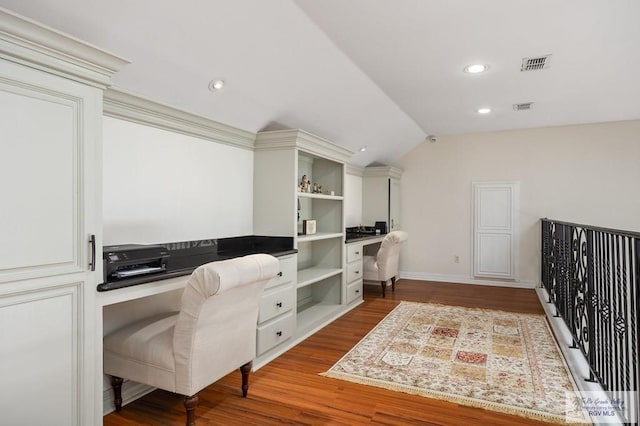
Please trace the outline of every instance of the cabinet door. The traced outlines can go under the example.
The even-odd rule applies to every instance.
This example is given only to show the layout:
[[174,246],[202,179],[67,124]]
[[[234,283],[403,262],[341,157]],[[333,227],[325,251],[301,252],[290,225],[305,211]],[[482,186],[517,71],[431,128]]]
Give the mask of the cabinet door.
[[4,383],[0,406],[2,423],[8,425],[70,425],[93,424],[81,421],[80,410],[88,409],[94,405],[83,406],[83,388],[79,384],[83,377],[83,333],[79,326],[82,313],[81,298],[83,283],[79,282],[61,283],[56,288],[38,289],[0,297],[0,374]]
[[[101,262],[97,262],[95,272],[89,266],[94,251],[89,242],[91,235],[95,235],[95,247],[101,247],[98,216],[100,205],[99,178],[101,174],[99,159],[101,131],[102,94],[100,90],[48,73],[0,59],[0,186],[3,199],[0,211],[0,343],[4,389],[0,405],[3,419],[10,424],[93,424],[96,400],[95,307],[96,276],[101,275]],[[42,408],[45,401],[54,401],[56,409]]]
[[0,249],[0,282],[72,273],[82,273],[87,270],[89,249],[88,237],[96,233],[94,216],[99,199],[94,188],[96,179],[100,176],[100,167],[95,158],[99,150],[100,133],[101,95],[98,90],[52,75],[5,61],[0,59],[0,132],[2,136],[0,148],[0,185],[2,189],[2,208],[0,212],[0,234],[2,238]]
[[393,178],[389,178],[389,226],[391,231],[400,229],[400,207],[401,203],[400,194],[400,180]]
[[389,177],[371,176],[363,178],[363,193],[362,222],[367,225],[374,225],[375,222],[382,221],[387,223],[387,231],[392,226],[389,222]]

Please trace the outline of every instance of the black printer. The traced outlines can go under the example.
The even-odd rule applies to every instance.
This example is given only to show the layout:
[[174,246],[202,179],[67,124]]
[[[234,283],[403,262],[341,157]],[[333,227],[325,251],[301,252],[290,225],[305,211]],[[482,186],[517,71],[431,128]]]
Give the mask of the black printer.
[[137,284],[139,280],[148,280],[148,276],[154,274],[162,274],[166,272],[169,255],[169,251],[165,245],[158,245],[127,244],[126,245],[106,246],[103,249],[103,284],[99,285],[97,290],[102,291],[125,286]]

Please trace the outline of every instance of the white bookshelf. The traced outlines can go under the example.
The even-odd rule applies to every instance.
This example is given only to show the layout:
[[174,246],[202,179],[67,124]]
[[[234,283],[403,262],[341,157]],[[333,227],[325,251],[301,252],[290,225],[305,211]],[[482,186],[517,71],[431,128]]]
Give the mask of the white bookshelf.
[[[327,141],[300,130],[258,132],[256,140],[254,159],[254,226],[256,235],[292,236],[297,250],[297,281],[294,287],[296,294],[296,337],[301,337],[346,312],[345,289],[346,282],[344,259],[344,198],[345,164],[351,156],[350,152]],[[321,192],[302,192],[299,187],[303,174],[307,176],[313,188],[314,183],[321,186]],[[315,234],[302,235],[302,220],[316,220]]]
[[325,304],[311,303],[309,304],[298,307],[297,319],[300,329],[310,329],[323,322],[335,315],[336,312],[340,310],[340,304]]
[[320,199],[332,200],[343,201],[345,197],[341,196],[331,195],[326,194],[314,193],[310,193],[298,192],[298,196],[299,198]]
[[322,280],[342,273],[343,272],[342,268],[332,268],[310,267],[311,268],[302,269],[298,271],[297,278],[297,288],[301,288],[315,283]]

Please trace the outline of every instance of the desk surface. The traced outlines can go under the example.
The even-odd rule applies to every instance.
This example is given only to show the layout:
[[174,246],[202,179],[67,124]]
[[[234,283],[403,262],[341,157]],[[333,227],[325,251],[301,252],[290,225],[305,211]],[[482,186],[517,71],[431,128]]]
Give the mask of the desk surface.
[[[190,275],[190,274],[177,277],[152,281],[147,283],[101,292],[96,292],[96,300],[99,307],[141,298],[180,289],[185,287]],[[285,257],[296,253],[288,253],[286,254],[280,254],[276,257]]]
[[97,304],[101,307],[113,304],[141,298],[167,292],[185,287],[190,275],[188,275],[178,277],[154,281],[148,283],[102,292],[96,292],[96,298]]
[[381,235],[368,235],[357,237],[350,237],[345,240],[345,244],[349,245],[359,243],[366,245],[377,243],[382,241],[387,234],[383,234]]

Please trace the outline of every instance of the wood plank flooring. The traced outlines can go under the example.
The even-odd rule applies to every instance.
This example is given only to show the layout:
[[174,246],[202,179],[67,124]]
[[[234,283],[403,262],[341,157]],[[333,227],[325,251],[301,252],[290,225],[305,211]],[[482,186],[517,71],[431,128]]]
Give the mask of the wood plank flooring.
[[[546,423],[431,399],[323,377],[317,374],[328,369],[365,335],[402,300],[485,308],[527,313],[544,313],[534,290],[405,280],[398,280],[394,294],[388,289],[386,298],[382,300],[378,286],[365,286],[364,303],[251,375],[248,398],[241,398],[239,371],[230,374],[201,392],[196,421],[198,425],[406,425],[541,425]],[[113,413],[104,417],[104,426],[151,425],[183,425],[185,420],[181,396],[158,390],[124,407],[120,413]]]

